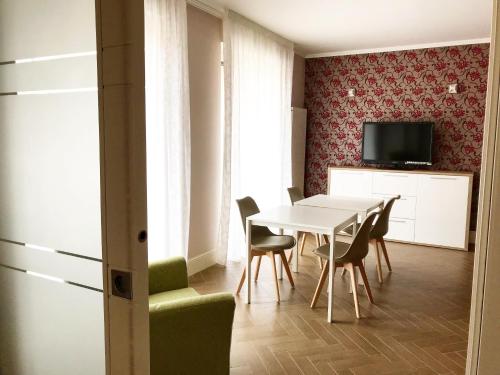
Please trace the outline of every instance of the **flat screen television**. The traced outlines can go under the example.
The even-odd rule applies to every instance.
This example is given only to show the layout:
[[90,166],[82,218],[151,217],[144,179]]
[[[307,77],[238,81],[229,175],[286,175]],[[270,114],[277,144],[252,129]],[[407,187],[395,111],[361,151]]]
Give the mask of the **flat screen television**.
[[364,122],[363,127],[362,152],[362,159],[364,163],[400,166],[404,165],[411,166],[428,166],[432,165],[433,130],[434,124],[431,122]]

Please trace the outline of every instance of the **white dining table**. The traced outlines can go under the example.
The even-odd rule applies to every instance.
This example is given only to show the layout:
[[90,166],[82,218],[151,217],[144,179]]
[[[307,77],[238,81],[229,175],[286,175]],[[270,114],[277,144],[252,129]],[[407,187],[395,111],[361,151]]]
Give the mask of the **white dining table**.
[[[322,208],[327,209],[332,209],[354,211],[358,213],[359,221],[362,222],[368,215],[372,211],[378,209],[383,210],[385,202],[384,199],[379,198],[359,197],[339,196],[335,196],[320,194],[318,194],[293,203],[296,205]],[[364,285],[363,281],[361,277],[357,277],[359,285]],[[356,231],[352,231],[354,236]]]
[[335,209],[352,211],[356,211],[362,222],[370,212],[378,208],[383,209],[384,207],[384,200],[380,198],[357,197],[339,196],[335,196],[320,194],[318,194],[293,203],[296,205],[315,207]]
[[[252,225],[258,225],[278,228],[281,235],[286,230],[309,232],[326,235],[331,237],[330,246],[330,252],[329,257],[332,265],[335,258],[335,236],[345,228],[352,224],[356,230],[358,213],[354,211],[335,209],[326,209],[319,207],[299,205],[294,206],[280,206],[265,210],[257,214],[247,217],[246,222],[247,269],[246,273],[247,283],[247,303],[251,304],[251,277],[252,273],[251,268],[251,229]],[[328,300],[328,305],[327,322],[333,322],[333,309],[334,295],[333,291],[334,281],[333,267],[329,267]],[[298,263],[299,259],[297,247],[295,245],[292,268],[294,272],[298,272]]]

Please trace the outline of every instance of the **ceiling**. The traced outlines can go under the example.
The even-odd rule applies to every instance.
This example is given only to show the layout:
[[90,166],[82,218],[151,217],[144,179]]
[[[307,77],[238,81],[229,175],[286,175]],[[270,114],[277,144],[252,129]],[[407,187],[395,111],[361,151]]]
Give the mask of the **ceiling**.
[[403,47],[417,47],[463,44],[474,42],[486,42],[490,34],[492,0],[213,0],[218,3],[239,13],[280,35],[296,43],[297,50],[305,55],[356,53],[377,50],[401,49]]

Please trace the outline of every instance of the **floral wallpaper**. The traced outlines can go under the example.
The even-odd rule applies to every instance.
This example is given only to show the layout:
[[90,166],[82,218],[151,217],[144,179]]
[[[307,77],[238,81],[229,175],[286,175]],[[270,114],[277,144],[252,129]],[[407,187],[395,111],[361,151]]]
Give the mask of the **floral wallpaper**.
[[[434,170],[460,171],[471,171],[475,173],[471,227],[475,228],[486,94],[489,44],[479,44],[462,46],[319,58],[306,60],[305,100],[308,116],[305,188],[306,195],[325,193],[327,189],[327,166],[361,166],[361,155],[362,123],[366,121],[435,121],[434,144]],[[458,83],[459,94],[448,94],[448,84]],[[356,90],[354,97],[348,97],[350,87]]]

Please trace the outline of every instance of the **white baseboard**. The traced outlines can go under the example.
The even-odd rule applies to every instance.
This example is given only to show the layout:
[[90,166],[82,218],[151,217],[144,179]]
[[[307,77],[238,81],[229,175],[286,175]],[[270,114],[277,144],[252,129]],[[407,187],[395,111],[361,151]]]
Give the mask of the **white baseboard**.
[[188,259],[187,264],[188,276],[191,276],[208,268],[216,264],[216,255],[215,250],[211,250],[190,259]]

